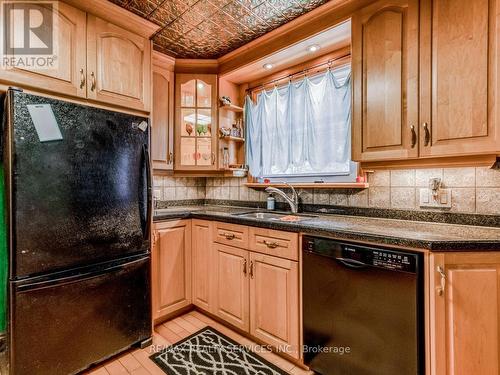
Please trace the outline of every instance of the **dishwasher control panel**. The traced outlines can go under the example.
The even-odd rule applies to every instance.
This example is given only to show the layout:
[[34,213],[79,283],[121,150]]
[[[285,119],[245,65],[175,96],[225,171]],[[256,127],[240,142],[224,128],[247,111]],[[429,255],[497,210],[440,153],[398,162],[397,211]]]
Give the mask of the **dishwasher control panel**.
[[405,252],[348,244],[329,239],[316,237],[304,236],[303,241],[303,251],[327,257],[334,258],[339,261],[348,266],[357,267],[369,266],[391,270],[414,273],[417,271],[418,255]]

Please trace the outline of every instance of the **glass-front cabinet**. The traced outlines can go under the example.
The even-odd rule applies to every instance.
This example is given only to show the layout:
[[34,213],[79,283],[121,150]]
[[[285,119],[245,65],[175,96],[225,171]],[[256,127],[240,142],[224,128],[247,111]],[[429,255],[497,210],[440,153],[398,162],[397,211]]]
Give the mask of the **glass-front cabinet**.
[[217,166],[217,89],[217,74],[177,74],[175,83],[176,89],[176,126],[175,130],[176,138],[176,149],[175,170],[215,170]]

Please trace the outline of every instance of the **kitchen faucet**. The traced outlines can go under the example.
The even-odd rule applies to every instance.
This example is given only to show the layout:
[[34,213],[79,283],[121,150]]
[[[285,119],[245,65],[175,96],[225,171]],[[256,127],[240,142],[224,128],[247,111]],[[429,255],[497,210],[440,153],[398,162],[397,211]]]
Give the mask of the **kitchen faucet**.
[[279,195],[289,204],[291,212],[295,214],[298,212],[298,204],[299,202],[298,195],[294,187],[290,184],[286,182],[281,182],[284,184],[292,190],[292,195],[291,197],[289,196],[284,192],[280,189],[271,186],[266,188],[265,191],[269,193],[275,193]]

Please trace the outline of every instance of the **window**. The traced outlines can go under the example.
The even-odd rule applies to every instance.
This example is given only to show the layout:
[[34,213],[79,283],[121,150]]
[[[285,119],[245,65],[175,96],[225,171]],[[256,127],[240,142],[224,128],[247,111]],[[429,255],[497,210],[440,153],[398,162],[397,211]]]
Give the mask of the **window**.
[[247,136],[247,162],[251,176],[291,180],[308,181],[318,180],[329,181],[331,176],[343,176],[343,181],[355,179],[355,164],[351,162],[350,147],[350,130],[351,92],[350,65],[333,70],[280,87],[276,87],[271,91],[263,91],[258,94],[256,104],[247,96],[245,109]]

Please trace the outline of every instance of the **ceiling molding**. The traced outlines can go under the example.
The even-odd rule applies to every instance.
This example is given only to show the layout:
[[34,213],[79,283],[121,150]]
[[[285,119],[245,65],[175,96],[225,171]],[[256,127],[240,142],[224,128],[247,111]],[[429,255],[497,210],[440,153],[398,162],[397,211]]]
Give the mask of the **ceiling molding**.
[[332,0],[327,3],[262,36],[227,54],[218,59],[219,65],[219,74],[224,75],[249,64],[253,61],[266,57],[302,40],[322,32],[350,18],[354,11],[376,1],[377,0]]
[[145,37],[149,38],[159,30],[160,26],[129,11],[115,4],[106,0],[64,0],[64,2],[74,7],[101,18],[136,34]]
[[213,59],[175,59],[175,73],[188,73],[211,74],[217,74],[219,70],[219,65],[217,60]]

